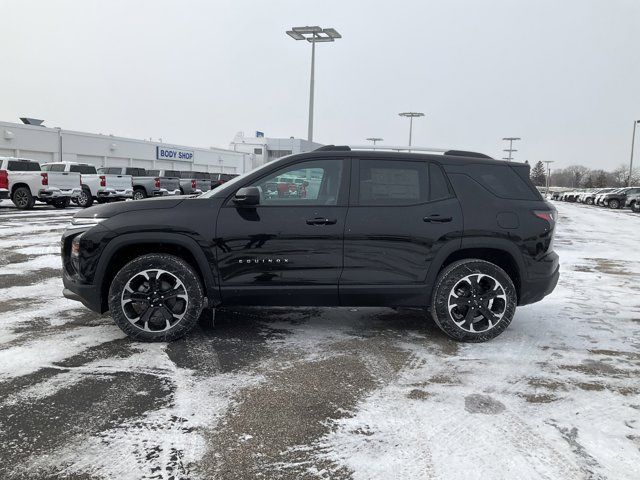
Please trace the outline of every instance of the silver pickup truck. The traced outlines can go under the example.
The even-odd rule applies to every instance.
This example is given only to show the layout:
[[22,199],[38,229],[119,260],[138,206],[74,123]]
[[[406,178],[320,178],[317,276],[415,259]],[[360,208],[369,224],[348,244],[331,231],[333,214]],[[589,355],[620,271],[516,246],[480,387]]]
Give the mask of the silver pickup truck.
[[76,173],[50,172],[43,172],[38,162],[30,159],[9,157],[0,157],[0,198],[10,198],[18,209],[28,210],[34,207],[36,200],[53,206],[57,208],[64,208],[68,206],[72,198],[77,198],[81,191],[80,175]]
[[132,175],[133,191],[133,199],[136,200],[152,197],[170,195],[176,195],[180,193],[179,189],[170,191],[162,187],[160,178],[152,176],[144,168],[134,167],[102,167],[98,169],[99,173],[111,174],[128,175]]
[[197,184],[197,180],[191,171],[179,171],[180,179],[180,190],[182,195],[188,195],[199,194],[203,193],[201,189]]
[[81,207],[86,208],[92,205],[94,200],[100,203],[111,201],[123,200],[133,197],[132,177],[127,175],[105,174],[98,174],[95,166],[86,163],[68,162],[53,162],[42,165],[42,170],[50,172],[72,172],[79,173],[81,177],[82,190],[77,199],[71,199]]
[[147,170],[147,174],[154,177],[160,181],[160,188],[168,191],[168,195],[180,195],[180,171],[158,169],[153,170]]

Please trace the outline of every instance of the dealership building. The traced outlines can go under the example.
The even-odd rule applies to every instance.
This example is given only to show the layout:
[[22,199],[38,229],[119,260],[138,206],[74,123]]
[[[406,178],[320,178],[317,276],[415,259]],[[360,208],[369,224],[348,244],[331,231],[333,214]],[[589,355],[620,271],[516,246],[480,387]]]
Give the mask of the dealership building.
[[256,131],[255,136],[245,136],[243,132],[239,132],[230,144],[230,149],[234,151],[246,153],[252,155],[252,162],[251,169],[281,157],[288,155],[306,152],[314,150],[322,146],[322,144],[302,139],[292,137],[286,138],[279,138],[265,137],[263,132]]
[[251,170],[255,162],[254,154],[243,150],[236,151],[219,148],[202,148],[151,141],[66,130],[59,128],[49,128],[41,125],[42,121],[24,118],[23,124],[4,122],[0,121],[0,156],[9,156],[33,159],[41,163],[59,161],[67,161],[87,163],[97,166],[131,166],[152,169],[160,169],[238,174]]

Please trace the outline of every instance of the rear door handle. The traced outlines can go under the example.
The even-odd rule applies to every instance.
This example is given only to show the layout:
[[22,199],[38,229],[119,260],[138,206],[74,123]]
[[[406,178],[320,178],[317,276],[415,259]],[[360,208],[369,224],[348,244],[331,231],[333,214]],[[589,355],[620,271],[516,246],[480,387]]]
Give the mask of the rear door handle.
[[331,219],[323,217],[318,217],[314,218],[305,220],[308,225],[332,225],[337,223],[337,219]]
[[423,217],[423,221],[429,223],[443,223],[452,221],[452,217],[443,217],[438,214],[434,214],[427,216]]

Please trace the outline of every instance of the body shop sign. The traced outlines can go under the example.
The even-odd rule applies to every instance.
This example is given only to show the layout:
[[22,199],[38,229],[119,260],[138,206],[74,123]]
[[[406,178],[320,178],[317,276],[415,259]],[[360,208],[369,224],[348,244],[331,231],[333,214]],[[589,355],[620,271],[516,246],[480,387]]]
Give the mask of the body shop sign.
[[193,151],[182,150],[165,147],[157,146],[156,149],[156,160],[172,160],[193,161],[193,157],[194,155]]

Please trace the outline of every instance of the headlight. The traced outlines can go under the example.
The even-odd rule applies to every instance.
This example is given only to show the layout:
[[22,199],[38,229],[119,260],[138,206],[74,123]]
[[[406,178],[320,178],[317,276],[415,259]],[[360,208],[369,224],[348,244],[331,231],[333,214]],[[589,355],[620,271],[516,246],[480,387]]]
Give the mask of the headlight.
[[97,225],[101,222],[105,220],[105,218],[85,218],[82,217],[78,218],[73,218],[71,222],[67,227],[67,230],[86,228],[89,228]]

